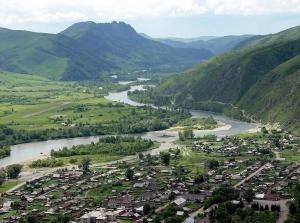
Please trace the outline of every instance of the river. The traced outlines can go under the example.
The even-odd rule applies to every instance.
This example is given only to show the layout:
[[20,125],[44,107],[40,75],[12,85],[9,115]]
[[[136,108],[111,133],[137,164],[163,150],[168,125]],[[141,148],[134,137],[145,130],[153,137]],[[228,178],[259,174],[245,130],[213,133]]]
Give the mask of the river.
[[[56,150],[60,149],[64,147],[70,147],[76,145],[85,144],[89,144],[92,142],[96,142],[99,138],[104,136],[93,136],[89,137],[80,137],[69,139],[61,139],[38,142],[27,143],[15,145],[11,147],[11,155],[7,157],[0,160],[0,167],[4,167],[11,164],[17,163],[21,163],[42,157],[49,154],[52,149]],[[223,124],[220,128],[213,130],[203,130],[195,131],[195,136],[201,136],[209,134],[214,134],[219,136],[230,135],[247,132],[256,127],[255,124],[243,122],[231,119],[225,116],[208,112],[200,111],[190,111],[193,117],[206,117],[211,115],[215,119]],[[176,140],[178,133],[175,131],[169,129],[167,130],[157,131],[140,134],[135,134],[144,138],[158,141],[168,147],[172,141]],[[128,90],[116,93],[110,93],[106,98],[113,101],[120,102],[128,104],[135,106],[143,106],[143,104],[130,100],[127,95]],[[131,86],[130,91],[143,89],[142,84],[137,86]]]

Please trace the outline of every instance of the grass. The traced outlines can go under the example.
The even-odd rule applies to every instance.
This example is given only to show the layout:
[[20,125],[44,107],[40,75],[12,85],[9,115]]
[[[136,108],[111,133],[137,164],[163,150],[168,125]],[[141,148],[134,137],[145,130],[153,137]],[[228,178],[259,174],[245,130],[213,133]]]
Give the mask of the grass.
[[284,150],[281,152],[281,156],[287,160],[284,161],[289,162],[300,162],[300,153],[296,151],[292,150]]
[[26,75],[9,73],[0,73],[0,124],[7,125],[14,129],[19,129],[42,130],[52,128],[63,128],[62,123],[85,124],[108,123],[116,121],[125,117],[131,113],[131,106],[118,105],[104,98],[105,91],[95,86],[91,89],[73,82],[59,82],[51,81],[47,79],[30,75]]
[[93,164],[97,163],[101,163],[108,162],[121,159],[123,156],[118,155],[100,154],[95,154],[91,155],[87,155],[83,156],[81,155],[68,157],[56,158],[63,161],[65,165],[66,164],[69,164],[71,159],[75,159],[77,160],[76,164],[79,164],[84,157],[90,158],[91,159],[91,163]]
[[5,213],[0,213],[0,219],[8,218],[9,217],[14,216],[18,213],[17,212],[15,209],[14,211],[12,211]]
[[181,156],[179,160],[172,160],[172,165],[176,164],[179,166],[184,166],[188,168],[192,171],[192,174],[196,174],[197,172],[202,173],[206,172],[205,171],[205,162],[210,159],[215,159],[220,161],[226,159],[221,154],[213,153],[207,154],[203,152],[198,152],[187,149],[186,149],[181,152]]
[[207,117],[209,118],[195,118],[185,119],[177,123],[175,126],[188,128],[201,130],[204,129],[213,129],[217,127],[217,121],[216,121],[211,117]]
[[0,186],[0,193],[3,193],[14,187],[19,184],[23,182],[21,181],[14,180],[11,180],[7,181]]
[[122,185],[105,184],[91,190],[87,192],[86,196],[92,198],[96,199],[100,201],[106,197],[112,194],[112,190],[115,190],[117,194],[130,187],[130,183],[128,182],[122,182]]

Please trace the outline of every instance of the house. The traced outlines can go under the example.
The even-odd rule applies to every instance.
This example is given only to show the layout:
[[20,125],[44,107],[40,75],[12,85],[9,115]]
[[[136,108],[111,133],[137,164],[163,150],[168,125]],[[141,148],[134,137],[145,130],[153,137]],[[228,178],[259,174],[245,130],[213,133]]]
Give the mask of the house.
[[140,182],[136,182],[133,186],[135,188],[143,188],[148,186],[149,184],[149,182],[148,181],[142,182],[144,181]]
[[262,193],[260,194],[255,194],[255,198],[258,199],[264,199],[265,195],[266,194]]
[[276,201],[279,200],[279,195],[276,193],[267,192],[264,197],[265,201],[266,200]]
[[80,223],[104,223],[111,222],[116,220],[116,216],[115,216],[114,212],[110,211],[106,211],[104,208],[100,208],[95,211],[92,211],[83,215],[80,219]]
[[205,195],[201,194],[185,194],[184,197],[187,201],[198,202],[202,202],[206,197]]
[[133,203],[133,198],[132,196],[127,194],[128,195],[124,195],[119,197],[113,197],[110,199],[109,199],[108,203],[108,207],[111,208],[118,208],[123,207],[128,208],[132,207]]
[[140,201],[149,201],[154,199],[158,196],[157,195],[155,192],[149,191],[145,191],[147,192],[142,193],[139,198]]
[[195,222],[194,218],[190,217],[189,217],[185,219],[184,223],[195,223]]
[[182,198],[179,198],[173,201],[173,203],[179,207],[183,207],[186,203],[186,199],[181,197]]
[[184,211],[177,211],[176,214],[178,216],[183,216],[184,215]]
[[2,208],[1,209],[2,212],[8,212],[11,208],[13,202],[12,201],[8,201],[4,203]]

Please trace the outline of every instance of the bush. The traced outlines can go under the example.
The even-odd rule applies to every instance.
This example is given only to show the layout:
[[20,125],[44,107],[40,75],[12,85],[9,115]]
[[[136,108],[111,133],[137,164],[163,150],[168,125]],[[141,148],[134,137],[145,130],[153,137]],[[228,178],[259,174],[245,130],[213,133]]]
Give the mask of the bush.
[[13,179],[18,178],[19,175],[21,171],[23,166],[19,164],[13,164],[6,167],[6,169],[7,177]]
[[74,164],[78,162],[79,161],[75,158],[71,158],[69,161],[70,164]]
[[50,158],[46,158],[48,159],[41,159],[33,161],[29,166],[32,168],[36,168],[51,167],[57,167],[65,165],[63,164],[65,163],[61,160]]

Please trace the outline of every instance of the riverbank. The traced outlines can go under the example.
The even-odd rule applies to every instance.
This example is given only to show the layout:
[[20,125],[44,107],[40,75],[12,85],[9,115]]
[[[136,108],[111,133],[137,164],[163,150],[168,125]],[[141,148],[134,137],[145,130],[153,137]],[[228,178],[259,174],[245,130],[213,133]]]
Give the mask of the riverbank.
[[[30,160],[32,161],[27,161],[22,163],[26,168],[21,173],[18,179],[20,183],[9,190],[10,191],[16,190],[17,189],[23,185],[27,181],[31,181],[53,173],[59,169],[66,168],[71,169],[76,168],[79,166],[77,165],[71,164],[69,163],[61,167],[49,168],[30,168],[29,169],[28,164],[35,159]],[[156,148],[148,151],[142,152],[145,155],[149,154],[152,155],[158,155],[160,152],[168,150],[170,148],[178,146],[179,145],[176,145],[172,142],[163,142]],[[129,155],[131,156],[126,156],[120,159],[115,160],[107,162],[92,164],[91,167],[107,167],[114,164],[121,162],[133,160],[137,158],[137,155]],[[42,155],[46,158],[50,156],[48,156]]]
[[[89,144],[93,142],[97,142],[101,136],[92,136],[88,137],[80,137],[68,139],[61,139],[28,143],[12,146],[11,156],[5,158],[0,160],[0,168],[15,163],[24,163],[41,158],[46,158],[52,149],[55,150],[65,147],[70,147],[80,145]],[[190,111],[193,118],[209,117],[211,116],[220,124],[218,127],[211,130],[195,130],[195,136],[202,136],[212,134],[219,136],[232,135],[256,131],[258,129],[256,124],[249,123],[231,119],[222,115],[203,111]],[[175,131],[170,131],[170,129],[165,129],[167,130],[153,131],[137,134],[130,134],[162,143],[165,142],[173,142],[177,140],[179,134]],[[111,93],[105,98],[115,102],[119,102],[133,106],[144,106],[144,104],[137,103],[130,100],[127,95],[128,90],[115,93]],[[139,89],[143,87],[139,85],[140,86],[131,86],[130,90]]]

